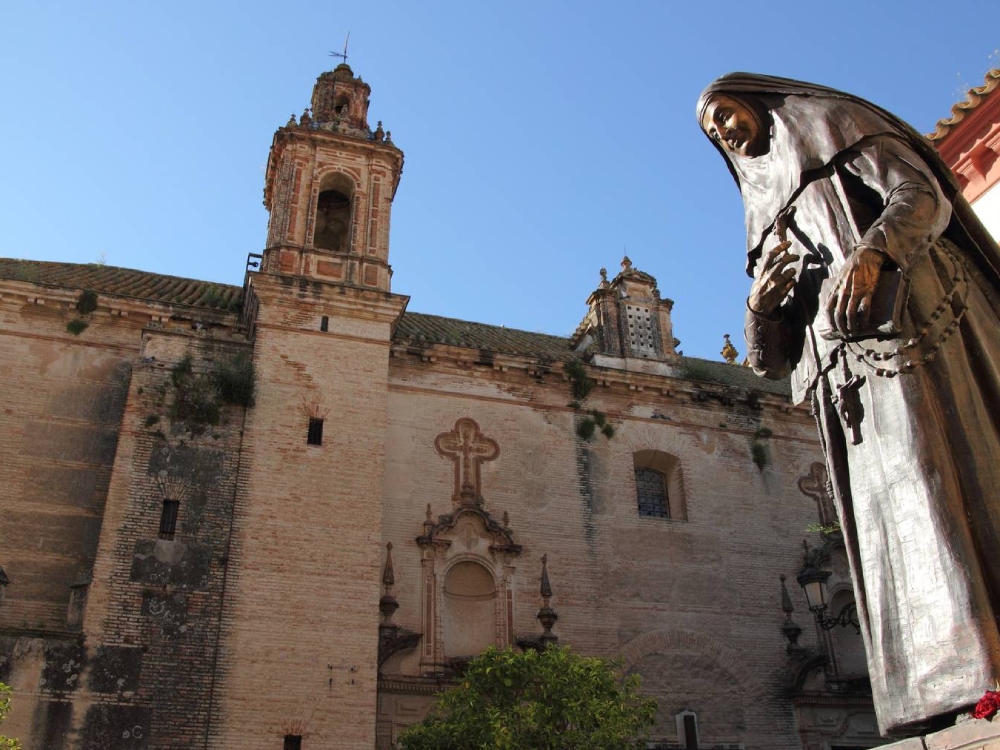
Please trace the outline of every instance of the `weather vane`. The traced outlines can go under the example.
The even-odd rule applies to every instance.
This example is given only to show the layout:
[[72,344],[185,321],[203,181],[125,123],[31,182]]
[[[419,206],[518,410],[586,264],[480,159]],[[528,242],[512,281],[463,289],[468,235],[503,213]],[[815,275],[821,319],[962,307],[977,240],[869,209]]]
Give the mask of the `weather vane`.
[[345,65],[347,62],[348,56],[347,52],[350,33],[349,31],[346,37],[344,46],[343,53],[334,52],[330,52],[329,55],[330,56],[342,59]]

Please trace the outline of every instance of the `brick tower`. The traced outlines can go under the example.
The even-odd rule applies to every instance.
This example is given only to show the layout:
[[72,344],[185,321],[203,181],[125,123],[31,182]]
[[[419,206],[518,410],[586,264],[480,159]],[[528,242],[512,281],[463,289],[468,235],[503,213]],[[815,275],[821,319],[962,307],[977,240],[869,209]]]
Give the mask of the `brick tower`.
[[212,708],[212,747],[237,750],[290,747],[371,749],[374,745],[380,570],[381,505],[386,425],[389,348],[392,331],[409,299],[389,292],[388,236],[391,205],[404,159],[379,126],[372,132],[367,123],[370,88],[344,64],[317,78],[310,112],[278,129],[270,151],[264,194],[270,220],[261,269],[249,275],[244,301],[245,321],[252,334],[259,397],[247,418],[220,659],[218,697]]

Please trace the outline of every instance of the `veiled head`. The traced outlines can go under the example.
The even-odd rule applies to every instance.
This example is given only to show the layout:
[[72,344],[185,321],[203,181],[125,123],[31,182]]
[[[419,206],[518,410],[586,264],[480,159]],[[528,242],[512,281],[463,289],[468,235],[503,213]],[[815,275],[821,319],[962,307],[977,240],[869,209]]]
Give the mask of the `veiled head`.
[[950,197],[959,191],[953,177],[932,146],[909,126],[887,111],[861,98],[827,87],[789,79],[746,73],[731,73],[714,80],[699,97],[696,111],[699,124],[723,157],[742,194],[747,231],[748,271],[752,271],[764,240],[778,216],[794,198],[805,181],[818,178],[822,170],[839,155],[866,139],[888,137],[906,143],[929,164]]
[[714,93],[707,96],[700,118],[700,124],[705,133],[724,151],[747,157],[755,157],[766,151],[766,134],[764,124],[755,110],[739,98],[719,93]]

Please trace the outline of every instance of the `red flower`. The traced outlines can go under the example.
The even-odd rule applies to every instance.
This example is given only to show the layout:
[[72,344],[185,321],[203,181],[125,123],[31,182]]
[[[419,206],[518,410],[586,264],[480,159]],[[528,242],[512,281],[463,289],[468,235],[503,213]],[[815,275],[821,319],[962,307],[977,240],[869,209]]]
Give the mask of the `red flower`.
[[991,719],[1000,709],[1000,692],[987,690],[984,695],[976,705],[972,713],[973,717],[977,719]]

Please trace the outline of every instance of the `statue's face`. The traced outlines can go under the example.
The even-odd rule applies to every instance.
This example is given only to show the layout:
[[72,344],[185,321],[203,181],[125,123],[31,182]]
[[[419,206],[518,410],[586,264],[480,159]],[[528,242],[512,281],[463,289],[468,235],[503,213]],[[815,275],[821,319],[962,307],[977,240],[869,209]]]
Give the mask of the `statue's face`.
[[712,97],[705,109],[701,125],[706,134],[728,152],[751,157],[763,154],[762,141],[762,125],[754,111],[738,100],[725,95],[719,94]]

